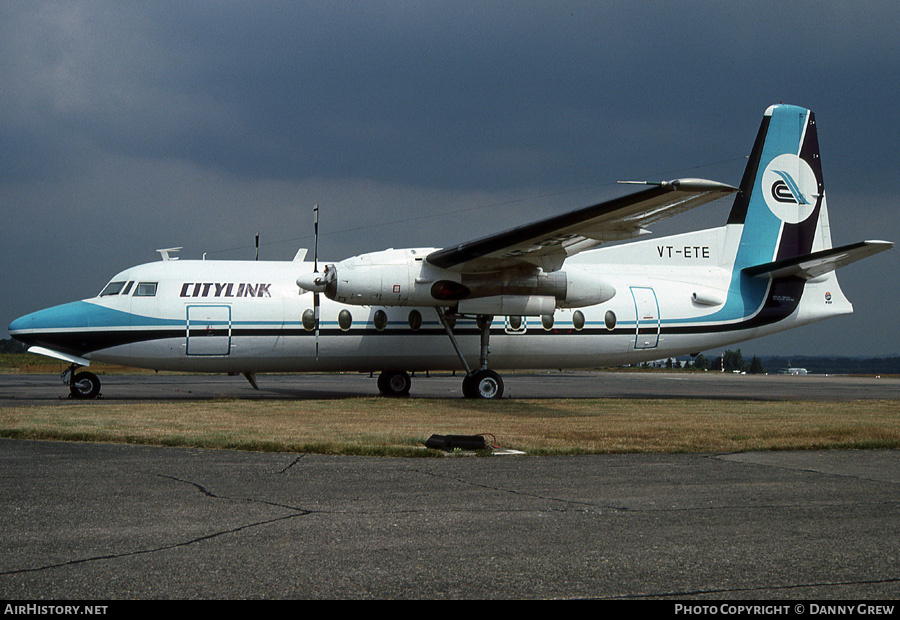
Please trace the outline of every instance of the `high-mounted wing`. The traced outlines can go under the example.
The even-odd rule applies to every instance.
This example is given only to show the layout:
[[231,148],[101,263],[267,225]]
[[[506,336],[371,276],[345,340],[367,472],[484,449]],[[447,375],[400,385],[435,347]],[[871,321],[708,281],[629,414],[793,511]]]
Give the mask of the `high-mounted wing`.
[[726,184],[700,179],[680,179],[655,185],[639,192],[538,221],[479,239],[433,252],[427,256],[426,262],[437,267],[468,273],[495,271],[523,264],[542,267],[546,272],[559,270],[566,258],[607,241],[626,239],[641,234],[648,224],[715,200],[737,191],[735,187]]

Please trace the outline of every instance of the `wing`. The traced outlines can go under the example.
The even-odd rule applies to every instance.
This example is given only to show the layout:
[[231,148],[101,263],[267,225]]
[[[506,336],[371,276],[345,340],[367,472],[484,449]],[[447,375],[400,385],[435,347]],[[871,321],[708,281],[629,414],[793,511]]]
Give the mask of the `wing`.
[[557,271],[568,257],[608,241],[626,239],[646,232],[643,227],[651,223],[712,201],[737,191],[735,187],[712,181],[697,179],[682,179],[657,184],[639,192],[541,220],[483,238],[433,252],[425,260],[436,267],[471,273],[495,271],[519,265],[540,266],[546,271]]

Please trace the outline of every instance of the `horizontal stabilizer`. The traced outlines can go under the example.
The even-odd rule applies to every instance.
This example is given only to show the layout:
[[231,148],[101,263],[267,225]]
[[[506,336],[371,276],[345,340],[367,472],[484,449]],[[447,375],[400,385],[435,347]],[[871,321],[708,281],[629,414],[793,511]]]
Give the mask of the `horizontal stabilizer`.
[[803,255],[746,268],[742,271],[750,276],[767,277],[781,277],[794,276],[809,280],[825,274],[839,268],[893,247],[893,242],[871,240]]

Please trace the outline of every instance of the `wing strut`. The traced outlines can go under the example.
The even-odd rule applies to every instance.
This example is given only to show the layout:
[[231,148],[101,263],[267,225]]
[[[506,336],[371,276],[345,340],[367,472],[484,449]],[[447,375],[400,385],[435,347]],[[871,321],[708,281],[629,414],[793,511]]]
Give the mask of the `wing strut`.
[[497,399],[503,397],[504,385],[500,375],[488,368],[490,329],[493,319],[493,315],[481,314],[475,315],[476,322],[480,333],[480,345],[479,368],[473,371],[466,360],[445,313],[441,308],[435,307],[436,312],[447,334],[466,373],[463,383],[463,393],[466,398]]
[[440,321],[444,328],[465,371],[467,376],[471,374],[471,370],[465,358],[462,353],[457,340],[443,310],[439,307],[434,307]]

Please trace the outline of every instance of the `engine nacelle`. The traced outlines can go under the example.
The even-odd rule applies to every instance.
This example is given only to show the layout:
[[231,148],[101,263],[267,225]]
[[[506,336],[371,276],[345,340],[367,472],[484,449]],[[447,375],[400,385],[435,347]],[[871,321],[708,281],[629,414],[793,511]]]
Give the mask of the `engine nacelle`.
[[[435,273],[425,277],[422,272],[436,270],[424,263],[424,257],[432,250],[426,249],[395,250],[391,249],[352,257],[328,267],[329,275],[324,291],[327,297],[341,303],[360,305],[405,306],[435,306],[448,305],[448,298],[436,298],[431,292],[438,280],[458,288],[459,274]],[[453,293],[457,298],[468,294],[467,289]]]
[[575,308],[596,305],[612,299],[616,293],[616,289],[611,285],[583,268],[571,266],[566,268],[565,272],[555,272],[565,276],[565,295],[557,298],[557,308]]
[[451,307],[459,304],[459,312],[466,313],[530,316],[552,314],[555,308],[571,308],[595,305],[611,299],[616,293],[615,288],[584,268],[574,266],[565,270],[547,273],[529,268],[492,273],[464,274],[432,266],[423,259],[433,250],[425,249],[388,250],[355,256],[335,264],[329,264],[322,274],[308,274],[298,278],[297,283],[303,289],[325,294],[330,299],[345,304],[383,306],[428,306]]

